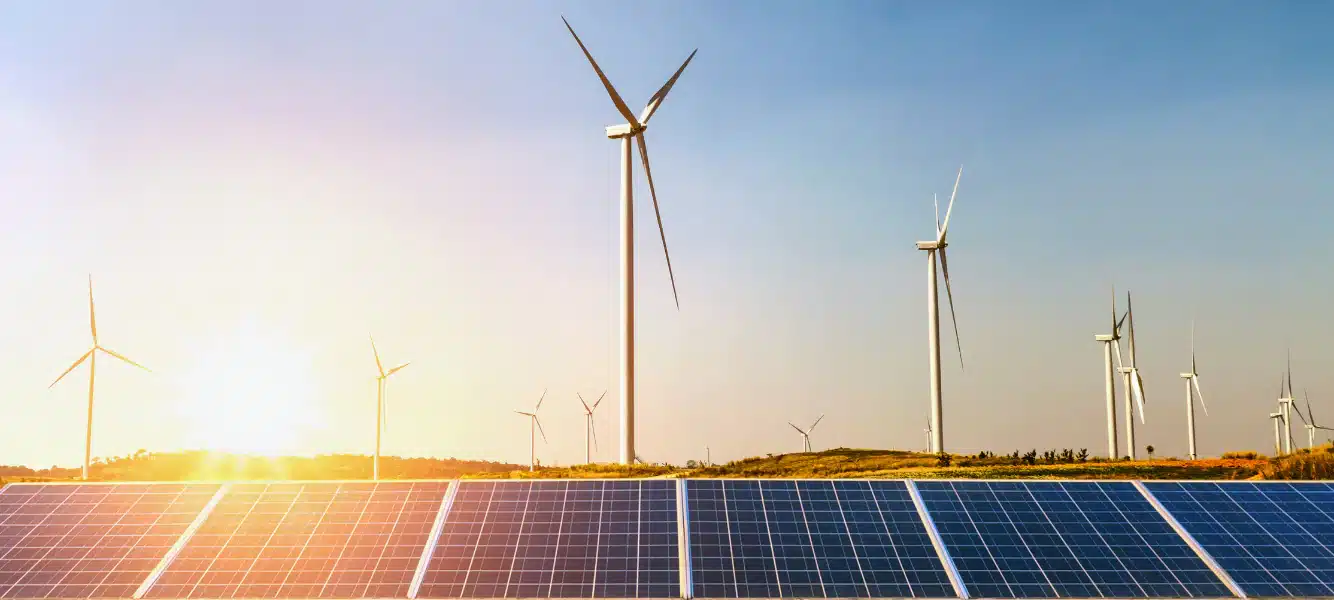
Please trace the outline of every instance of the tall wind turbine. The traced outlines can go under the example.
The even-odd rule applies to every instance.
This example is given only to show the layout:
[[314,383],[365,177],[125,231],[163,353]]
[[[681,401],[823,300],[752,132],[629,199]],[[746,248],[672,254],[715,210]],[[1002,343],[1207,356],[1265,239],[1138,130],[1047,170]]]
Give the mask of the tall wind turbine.
[[1194,323],[1192,319],[1191,336],[1191,371],[1187,373],[1181,373],[1180,377],[1186,380],[1186,408],[1188,431],[1189,456],[1191,460],[1197,459],[1196,429],[1195,425],[1194,398],[1198,397],[1207,417],[1207,406],[1204,401],[1202,393],[1199,388],[1194,346]]
[[540,433],[545,444],[546,442],[545,433],[536,414],[540,408],[540,406],[545,397],[546,391],[545,388],[543,393],[532,412],[514,411],[518,414],[529,417],[530,421],[530,471],[534,471],[536,462],[535,457],[535,446],[536,434]]
[[803,451],[807,453],[812,452],[812,447],[810,441],[810,434],[822,419],[824,415],[822,414],[817,419],[808,429],[804,430],[789,421],[789,425],[801,435],[803,440]]
[[577,395],[586,413],[586,464],[592,464],[591,453],[593,447],[596,446],[597,442],[593,417],[594,412],[607,393],[605,390],[604,392],[591,406],[582,398],[581,393]]
[[[1280,397],[1278,401],[1283,421],[1285,445],[1285,453],[1291,454],[1294,448],[1292,432],[1291,414],[1294,400],[1293,395],[1291,371],[1290,349],[1287,354],[1287,365],[1285,374],[1281,381]],[[1286,379],[1286,392],[1283,391],[1284,385],[1284,379]]]
[[387,423],[385,390],[388,378],[411,363],[405,362],[386,371],[382,363],[372,337],[370,339],[379,375],[376,377],[377,385],[377,403],[375,451],[373,461],[373,480],[379,480],[379,466],[381,451],[381,439],[384,428]]
[[1276,455],[1283,455],[1283,450],[1281,432],[1281,422],[1283,418],[1282,412],[1269,413],[1269,417],[1274,424],[1275,443]]
[[918,249],[927,252],[928,260],[928,329],[932,427],[932,453],[944,452],[943,423],[939,331],[938,282],[936,262],[937,255],[939,256],[940,268],[944,278],[961,366],[963,369],[963,360],[957,327],[957,319],[954,311],[946,253],[946,243],[947,229],[963,168],[961,166],[958,172],[943,224],[939,221],[938,204],[936,206],[936,238],[931,241],[920,241],[916,243]]
[[1125,314],[1118,320],[1117,316],[1115,296],[1115,287],[1112,291],[1111,318],[1111,334],[1095,334],[1095,340],[1104,344],[1104,349],[1106,377],[1107,446],[1109,459],[1114,460],[1118,458],[1118,439],[1116,419],[1117,415],[1115,392],[1115,382],[1113,356],[1115,356],[1115,369],[1121,369],[1121,354],[1119,343],[1121,328],[1126,318]]
[[[1137,368],[1133,312],[1133,307],[1130,293],[1127,291],[1127,315],[1129,332],[1129,367],[1121,368],[1125,390],[1127,451],[1131,460],[1136,460],[1136,448],[1134,430],[1134,407],[1138,407],[1141,424],[1145,423],[1144,414],[1144,394],[1141,377]],[[1135,400],[1132,405],[1132,394]]]
[[90,328],[93,345],[64,372],[48,386],[49,390],[64,377],[86,360],[89,362],[90,370],[86,425],[85,453],[82,471],[83,480],[88,480],[91,455],[91,446],[93,415],[96,352],[100,351],[131,365],[150,372],[151,370],[118,353],[100,345],[97,334],[91,275],[88,276],[89,290]]
[[645,128],[697,51],[693,51],[663,86],[652,96],[639,116],[634,115],[612,85],[568,22],[561,17],[591,65],[620,115],[626,119],[626,123],[605,128],[607,138],[620,140],[621,146],[621,337],[621,359],[619,385],[621,405],[621,425],[620,462],[626,465],[633,464],[636,458],[635,438],[634,287],[633,167],[632,143],[637,144],[655,211],[676,305],[679,311],[679,302],[652,175],[644,135]]

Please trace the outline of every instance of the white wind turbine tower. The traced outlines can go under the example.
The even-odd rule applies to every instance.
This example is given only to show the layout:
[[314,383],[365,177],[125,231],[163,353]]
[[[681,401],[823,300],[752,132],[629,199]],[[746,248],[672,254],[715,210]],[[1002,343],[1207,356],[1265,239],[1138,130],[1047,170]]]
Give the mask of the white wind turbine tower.
[[597,443],[593,415],[595,410],[600,404],[607,392],[605,391],[591,406],[582,398],[581,393],[577,395],[586,413],[586,464],[592,464],[591,453],[593,448]]
[[96,353],[100,351],[131,365],[150,372],[151,370],[114,351],[100,345],[97,334],[91,275],[88,276],[89,287],[90,328],[93,345],[64,372],[48,386],[49,390],[64,377],[86,360],[89,361],[90,372],[86,424],[85,453],[82,469],[82,476],[83,480],[88,480],[91,455],[91,445],[93,414]]
[[1283,414],[1281,412],[1269,413],[1269,417],[1274,424],[1275,443],[1276,455],[1282,455],[1283,453],[1281,430],[1281,422],[1283,418]]
[[929,453],[932,445],[932,440],[931,417],[928,413],[926,421],[926,426],[923,431],[924,431],[926,443],[925,446],[925,451]]
[[[1127,315],[1129,332],[1129,360],[1130,366],[1121,368],[1125,390],[1127,447],[1128,455],[1131,460],[1135,460],[1137,455],[1135,443],[1134,426],[1134,407],[1138,406],[1141,424],[1145,423],[1144,412],[1144,394],[1141,377],[1137,368],[1132,299],[1127,291]],[[1135,401],[1132,405],[1132,393]]]
[[1107,445],[1109,459],[1114,460],[1119,457],[1118,448],[1118,439],[1116,419],[1117,415],[1115,392],[1115,382],[1113,358],[1115,355],[1115,369],[1119,370],[1121,366],[1121,354],[1119,343],[1121,328],[1126,318],[1125,314],[1118,320],[1116,313],[1115,290],[1113,286],[1112,293],[1111,317],[1112,334],[1095,334],[1095,340],[1104,344],[1106,378]]
[[637,145],[653,202],[676,305],[679,311],[679,303],[649,161],[643,131],[697,51],[693,51],[685,61],[661,88],[652,96],[640,115],[636,117],[622,99],[567,21],[562,17],[567,27],[593,68],[620,115],[626,119],[626,123],[605,128],[608,138],[621,140],[621,340],[621,359],[619,385],[621,405],[621,425],[620,462],[627,465],[633,464],[637,456],[635,445],[634,324],[634,256],[632,139]]
[[789,421],[789,425],[794,429],[799,432],[803,439],[803,451],[807,453],[812,452],[812,447],[810,441],[810,434],[822,419],[824,415],[822,414],[817,419],[808,429],[803,430]]
[[1197,459],[1197,451],[1194,405],[1194,397],[1198,397],[1205,414],[1207,416],[1207,406],[1204,401],[1202,393],[1199,388],[1194,346],[1194,323],[1192,319],[1191,336],[1191,371],[1187,373],[1181,373],[1180,377],[1186,380],[1186,408],[1188,431],[1189,456],[1191,460]]
[[381,437],[387,422],[385,390],[388,378],[411,363],[406,362],[385,371],[372,337],[370,339],[378,372],[376,379],[377,383],[377,403],[375,451],[373,461],[373,480],[379,480],[379,466],[381,451]]
[[[1333,429],[1319,425],[1314,418],[1313,412],[1309,400],[1309,393],[1304,388],[1304,398],[1307,408],[1306,416],[1303,418],[1308,434],[1308,449],[1313,449],[1315,445],[1315,433],[1317,430],[1334,431]],[[1299,418],[1301,415],[1300,409],[1298,410]]]
[[514,411],[518,414],[529,417],[530,421],[530,471],[534,471],[536,462],[535,457],[535,446],[536,434],[540,433],[545,444],[546,442],[545,433],[536,414],[540,408],[540,406],[545,397],[546,391],[545,388],[543,393],[532,412]]
[[936,258],[939,254],[940,267],[945,283],[961,366],[963,369],[963,360],[953,303],[946,253],[946,243],[947,230],[963,168],[961,166],[958,172],[943,224],[939,221],[938,204],[936,206],[936,239],[931,241],[920,241],[916,243],[917,248],[927,252],[928,260],[928,330],[932,428],[932,453],[944,452],[943,423],[939,333],[938,280],[936,272]]

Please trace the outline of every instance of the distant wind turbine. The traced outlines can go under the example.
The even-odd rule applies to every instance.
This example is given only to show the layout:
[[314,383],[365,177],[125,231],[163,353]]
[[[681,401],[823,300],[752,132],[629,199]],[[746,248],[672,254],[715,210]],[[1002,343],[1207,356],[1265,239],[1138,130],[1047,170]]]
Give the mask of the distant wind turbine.
[[[1315,446],[1315,433],[1317,430],[1334,431],[1334,429],[1319,425],[1315,419],[1313,413],[1309,399],[1309,393],[1304,388],[1304,398],[1307,409],[1305,418],[1303,420],[1306,425],[1308,433],[1308,449],[1313,449]],[[1300,409],[1297,413],[1301,416]]]
[[1195,327],[1194,321],[1192,319],[1191,334],[1191,371],[1187,373],[1181,373],[1180,377],[1186,380],[1186,407],[1188,434],[1189,457],[1192,461],[1198,458],[1197,451],[1194,405],[1194,398],[1198,397],[1205,414],[1207,416],[1207,406],[1204,401],[1198,382],[1198,373],[1196,365],[1194,337]]
[[1281,422],[1283,418],[1282,412],[1269,413],[1269,417],[1274,424],[1275,444],[1276,455],[1283,455],[1283,449],[1281,433]]
[[540,408],[540,406],[545,397],[546,391],[545,388],[543,393],[536,405],[533,412],[515,411],[517,413],[529,417],[530,421],[530,471],[534,471],[536,462],[535,457],[535,446],[536,434],[540,433],[545,444],[546,442],[545,433],[536,414]]
[[817,419],[808,429],[804,430],[789,421],[789,425],[801,435],[803,440],[803,451],[807,453],[812,452],[812,447],[810,441],[810,434],[822,419],[824,415],[822,413]]
[[929,412],[926,419],[926,426],[923,431],[924,431],[926,443],[924,447],[926,452],[929,453],[932,445],[932,440],[931,417]]
[[[1121,368],[1125,390],[1127,451],[1131,461],[1136,459],[1134,408],[1138,407],[1141,424],[1145,423],[1144,412],[1144,393],[1141,376],[1137,367],[1133,312],[1131,294],[1127,291],[1127,315],[1129,332],[1129,366]],[[1132,394],[1135,401],[1132,405]]]
[[[1108,458],[1114,460],[1119,458],[1118,445],[1119,441],[1116,422],[1117,414],[1115,392],[1115,379],[1114,372],[1118,372],[1122,368],[1121,361],[1121,351],[1119,346],[1120,332],[1128,314],[1117,317],[1115,289],[1113,286],[1112,291],[1111,318],[1111,334],[1095,334],[1095,340],[1104,344],[1104,349],[1106,376],[1106,401]],[[1115,366],[1112,360],[1115,356]]]
[[671,77],[651,98],[639,116],[634,115],[610,82],[568,22],[561,17],[595,72],[619,113],[627,120],[625,124],[605,128],[607,138],[621,140],[621,356],[619,390],[621,405],[621,427],[620,462],[626,465],[633,464],[637,457],[635,443],[634,280],[633,171],[633,156],[632,143],[637,144],[655,211],[676,305],[679,311],[679,301],[652,176],[643,132],[651,118],[660,107],[670,91],[697,51],[693,51]]
[[[1280,395],[1278,402],[1283,421],[1285,446],[1284,453],[1289,454],[1293,452],[1294,446],[1293,441],[1291,417],[1294,400],[1293,395],[1290,353],[1290,349],[1287,354],[1287,365],[1286,370],[1280,381]],[[1283,390],[1286,379],[1286,391]]]
[[[586,413],[586,464],[592,464],[591,454],[592,450],[597,444],[593,415],[595,410],[606,395],[606,390],[591,406],[581,397],[581,394],[576,393]],[[592,445],[590,447],[590,440]]]
[[943,224],[939,221],[938,204],[936,204],[936,238],[931,241],[920,241],[916,243],[918,249],[928,252],[928,330],[932,428],[932,452],[937,453],[944,452],[943,421],[939,333],[940,327],[938,299],[938,279],[936,271],[936,261],[938,256],[946,288],[961,366],[963,368],[963,359],[954,309],[946,253],[947,243],[946,239],[948,226],[963,169],[961,165],[958,172]]
[[379,480],[379,465],[381,453],[381,441],[382,433],[387,425],[386,396],[385,391],[388,378],[411,363],[406,362],[385,371],[372,337],[370,339],[379,375],[376,377],[377,385],[377,407],[375,451],[373,461],[373,480]]
[[131,365],[150,372],[151,370],[118,353],[100,345],[96,328],[95,313],[91,275],[88,276],[89,290],[90,328],[93,345],[64,372],[48,386],[49,390],[64,377],[86,360],[89,362],[90,370],[86,425],[85,453],[82,471],[82,479],[87,480],[89,476],[89,469],[91,457],[91,445],[93,416],[96,351],[100,351]]

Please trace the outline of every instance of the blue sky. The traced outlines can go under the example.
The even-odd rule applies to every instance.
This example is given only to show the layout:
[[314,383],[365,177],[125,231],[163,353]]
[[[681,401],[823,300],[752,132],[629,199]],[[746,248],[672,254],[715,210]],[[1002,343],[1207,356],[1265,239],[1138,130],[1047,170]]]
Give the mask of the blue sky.
[[[0,463],[77,465],[81,455],[85,370],[48,392],[45,386],[87,346],[85,275],[95,274],[102,341],[156,369],[152,376],[101,362],[94,455],[214,445],[307,453],[370,451],[375,391],[366,332],[374,332],[388,361],[414,360],[392,385],[388,453],[523,460],[527,425],[515,414],[548,387],[546,463],[582,458],[581,412],[574,397],[614,386],[617,146],[601,133],[617,115],[562,23],[565,14],[636,111],[694,47],[700,50],[647,133],[682,303],[675,311],[646,196],[638,197],[640,447],[645,458],[682,462],[712,447],[715,460],[799,449],[800,438],[785,425],[829,413],[812,440],[816,446],[919,447],[927,404],[924,257],[912,243],[932,236],[930,194],[948,192],[957,166],[966,165],[951,229],[951,265],[967,371],[945,360],[947,446],[958,451],[1103,447],[1101,352],[1091,335],[1105,332],[1109,286],[1133,290],[1149,413],[1137,439],[1176,456],[1185,453],[1183,389],[1192,314],[1209,417],[1200,419],[1201,450],[1270,449],[1272,401],[1285,347],[1292,347],[1296,385],[1334,412],[1329,291],[1334,46],[1325,30],[1334,8],[1307,2],[936,3],[822,2],[539,3],[418,1],[371,5],[351,2],[42,2],[0,7],[0,254],[0,335],[14,358],[0,365],[4,415],[24,428],[0,441]],[[597,417],[604,459],[613,456],[615,391]]]

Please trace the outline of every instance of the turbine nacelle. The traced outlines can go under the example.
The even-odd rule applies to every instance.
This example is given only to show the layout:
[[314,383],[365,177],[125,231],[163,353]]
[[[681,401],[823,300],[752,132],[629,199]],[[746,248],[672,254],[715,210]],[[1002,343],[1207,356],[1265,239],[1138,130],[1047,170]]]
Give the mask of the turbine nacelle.
[[948,245],[946,242],[932,240],[930,241],[920,241],[916,242],[917,249],[927,251],[931,251],[943,249]]
[[619,139],[635,135],[645,130],[647,125],[640,125],[636,126],[632,124],[627,123],[623,124],[606,127],[606,134],[609,139]]

